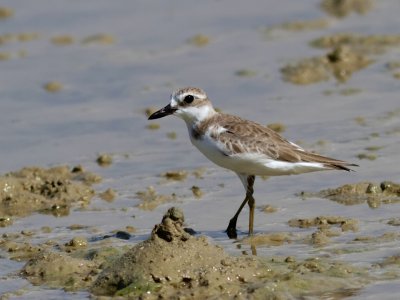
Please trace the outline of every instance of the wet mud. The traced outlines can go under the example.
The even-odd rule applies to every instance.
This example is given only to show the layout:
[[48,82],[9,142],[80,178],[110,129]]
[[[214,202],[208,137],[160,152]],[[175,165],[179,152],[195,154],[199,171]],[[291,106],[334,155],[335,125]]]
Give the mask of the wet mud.
[[[88,292],[92,298],[121,297],[131,299],[191,299],[195,298],[228,299],[340,299],[356,295],[368,284],[400,278],[400,255],[393,246],[398,244],[400,219],[393,214],[368,219],[343,217],[340,210],[326,216],[323,208],[307,219],[285,214],[286,207],[275,201],[273,206],[259,206],[259,210],[273,218],[282,213],[285,219],[276,221],[273,232],[268,232],[270,223],[262,228],[263,233],[233,241],[222,240],[227,253],[212,240],[221,233],[213,232],[206,238],[185,227],[183,214],[177,209],[169,210],[147,239],[150,229],[139,220],[142,213],[150,218],[167,204],[185,203],[188,198],[206,204],[221,196],[208,181],[188,182],[205,177],[206,168],[198,168],[193,171],[173,170],[182,166],[168,166],[172,171],[156,167],[151,176],[133,166],[129,175],[139,172],[144,184],[131,186],[130,179],[122,178],[121,185],[106,186],[116,179],[111,177],[98,192],[92,185],[101,181],[101,176],[84,170],[83,166],[46,168],[30,167],[0,176],[0,226],[4,230],[0,237],[0,256],[6,263],[23,262],[24,266],[16,271],[2,276],[5,282],[19,275],[27,279],[39,293],[49,289]],[[375,7],[383,11],[384,5],[368,0],[351,0],[337,1],[323,0],[319,6],[327,15],[315,20],[315,14],[305,15],[306,19],[291,21],[263,30],[263,43],[265,36],[289,41],[285,37],[305,35],[319,38],[301,42],[321,51],[321,55],[298,58],[294,52],[293,59],[276,74],[288,83],[304,85],[331,80],[342,84],[325,87],[321,94],[332,100],[336,95],[351,96],[369,96],[369,90],[360,84],[356,87],[347,86],[345,82],[362,70],[369,75],[371,65],[379,61],[384,64],[381,71],[392,82],[400,78],[400,62],[391,56],[382,61],[382,55],[400,46],[400,35],[367,30],[365,34],[352,33],[359,25],[333,27],[344,17],[349,24]],[[79,101],[78,90],[88,91],[88,85],[80,86],[77,78],[90,78],[102,67],[110,71],[97,74],[119,74],[121,70],[113,70],[114,63],[126,66],[137,60],[161,65],[158,55],[176,65],[175,57],[191,71],[185,52],[191,52],[190,62],[196,53],[218,52],[236,31],[226,34],[211,28],[206,32],[182,37],[171,47],[143,44],[143,54],[129,43],[135,30],[127,36],[110,26],[112,34],[89,32],[84,37],[72,29],[68,32],[55,26],[51,34],[16,29],[0,34],[0,59],[6,66],[18,59],[20,64],[35,60],[44,68],[48,64],[40,57],[57,55],[43,50],[48,48],[62,53],[57,62],[82,60],[93,73],[80,73],[77,68],[72,76],[56,82],[58,76],[43,78],[34,86],[46,97],[64,97],[72,88]],[[392,159],[390,144],[376,139],[384,137],[398,137],[400,130],[396,122],[399,115],[395,110],[375,119],[372,105],[369,115],[359,111],[360,117],[350,116],[350,123],[361,130],[374,127],[362,137],[355,135],[355,147],[346,146],[339,151],[349,151],[364,164],[376,164],[385,153]],[[298,198],[317,198],[326,204],[330,200],[345,205],[367,205],[372,209],[400,203],[400,184],[389,181],[379,182],[370,181],[346,185],[313,193],[303,192]],[[68,215],[73,208],[85,210],[94,197],[102,198],[90,210],[103,214],[109,208],[119,218],[118,211],[127,212],[132,223],[122,225],[118,228],[100,227],[103,215],[88,215],[87,219],[98,218],[98,228],[74,219],[60,227],[45,223],[17,230],[21,218],[35,214],[51,214],[57,217]],[[246,89],[262,78],[264,84],[275,84],[275,74],[269,74],[270,66],[257,59],[255,64],[244,60],[236,65],[237,57],[215,77],[222,79],[228,73]],[[165,89],[179,84],[178,78],[164,76],[158,68],[153,70],[166,82],[142,82],[133,76],[130,84],[115,80],[122,94],[146,100],[146,93],[164,94]],[[77,108],[88,113],[80,121],[96,117],[114,117],[100,115],[103,104],[99,93],[103,82],[94,85],[93,95],[84,95],[85,100],[96,102],[96,111],[87,103]],[[118,154],[100,154],[95,161],[109,177]],[[24,21],[19,13],[12,8],[0,7],[0,22]],[[136,127],[144,129],[145,135],[158,134],[165,129],[161,123],[141,123]],[[89,52],[97,48],[105,49],[106,57],[96,51],[89,55],[99,59],[92,65],[88,56],[67,56],[77,49]],[[27,294],[33,289],[24,287],[18,290],[4,289],[4,298]],[[139,112],[148,116],[159,108],[147,106],[155,103],[137,102],[146,110]],[[268,101],[281,101],[290,96],[277,91],[275,95],[268,95]],[[181,131],[164,131],[163,135],[174,143]],[[327,140],[320,140],[310,148],[337,147]],[[390,88],[379,80],[366,83],[374,92],[373,86],[379,84],[381,92]],[[267,126],[278,132],[286,131],[285,123],[272,123]],[[134,145],[134,155],[148,151],[148,143],[143,141],[143,148]],[[282,52],[277,64],[287,63],[287,53]],[[92,148],[90,154],[114,150]],[[261,46],[262,56],[273,54],[269,47],[265,52]],[[236,95],[227,93],[220,98],[234,99]],[[335,28],[345,29],[344,33],[331,34]],[[7,92],[6,97],[13,98],[19,94]],[[186,179],[182,193],[174,184],[181,186]],[[260,32],[258,25],[253,27],[256,36]],[[249,255],[257,251],[262,253],[261,257]],[[297,101],[303,101],[301,94],[296,92]],[[139,162],[153,164],[153,158]],[[289,253],[280,257],[269,253]],[[300,113],[287,106],[289,113]],[[138,130],[136,143],[142,142]],[[122,122],[123,117],[119,115],[114,118]],[[122,201],[134,200],[125,206]],[[230,56],[228,51],[218,57]],[[356,264],[353,256],[361,257]],[[118,93],[113,94],[118,105]],[[252,99],[251,87],[247,96]],[[375,171],[382,171],[377,163]],[[206,173],[218,172],[210,168]],[[87,143],[86,136],[79,142]],[[187,77],[189,72],[177,76]],[[373,126],[386,123],[386,127]],[[24,57],[32,58],[22,63]]]
[[72,206],[77,206],[84,207],[88,205],[95,193],[91,185],[101,180],[99,176],[93,173],[84,171],[82,168],[70,168],[66,166],[60,166],[51,168],[27,167],[15,172],[11,172],[0,176],[0,225],[5,226],[10,225],[13,218],[26,216],[35,212],[40,213],[51,214],[57,216],[67,215]]
[[[168,298],[221,298],[226,299],[234,297],[253,298],[268,297],[276,298],[285,297],[295,297],[325,293],[329,291],[355,289],[368,278],[356,278],[355,274],[365,274],[363,270],[343,264],[316,259],[297,262],[293,259],[287,258],[263,259],[248,256],[234,257],[230,256],[221,248],[212,244],[204,237],[195,237],[188,234],[183,227],[184,218],[182,212],[175,208],[171,208],[164,216],[162,222],[154,227],[151,237],[146,241],[138,244],[114,261],[112,265],[102,271],[92,285],[91,290],[94,294],[99,295],[133,297],[143,297],[147,299]],[[322,279],[330,281],[322,290],[318,286]],[[354,278],[349,285],[348,278]]]
[[326,49],[330,49],[325,55],[305,58],[295,63],[291,63],[281,68],[281,72],[283,76],[283,80],[300,85],[305,85],[328,80],[333,77],[340,83],[344,83],[355,73],[365,68],[376,61],[377,56],[382,54],[391,48],[397,47],[400,43],[400,35],[363,35],[348,33],[339,33],[318,38],[310,42],[311,47]]
[[363,15],[370,11],[373,7],[373,1],[371,0],[323,0],[321,3],[321,7],[323,11],[330,15],[338,18],[342,18],[346,17],[352,13],[356,13],[362,15]]
[[[64,244],[49,240],[37,245],[30,244],[29,239],[36,232],[28,232],[4,235],[0,240],[0,247],[9,254],[10,259],[27,262],[18,273],[35,285],[72,291],[85,290],[97,296],[116,296],[126,298],[160,299],[173,298],[187,299],[200,298],[210,298],[229,299],[237,297],[244,298],[263,299],[267,298],[280,299],[310,297],[322,297],[335,294],[339,297],[354,295],[366,284],[377,279],[371,275],[366,267],[357,267],[348,263],[331,260],[325,257],[311,257],[307,259],[300,259],[292,256],[282,257],[265,257],[249,256],[245,250],[242,256],[232,256],[225,252],[221,247],[214,245],[205,236],[193,236],[187,232],[194,232],[184,227],[184,216],[182,210],[172,207],[165,213],[160,224],[155,225],[150,238],[131,247],[117,246],[106,242],[110,239],[88,239],[78,235]],[[340,217],[319,217],[314,219],[290,221],[291,226],[318,226],[320,230],[311,236],[314,245],[323,246],[336,234],[327,230],[328,225],[339,225],[342,229],[350,221]],[[278,233],[257,235],[243,240],[238,244],[246,244],[254,247],[275,247],[298,241],[300,238],[290,233]],[[354,242],[365,243],[381,242],[400,237],[391,235],[379,237],[360,237]],[[391,269],[398,264],[398,257],[394,255],[379,263],[379,267]],[[394,273],[393,278],[399,277]]]
[[376,208],[383,204],[391,204],[400,202],[400,184],[389,181],[382,181],[381,183],[367,182],[363,182],[351,184],[347,184],[334,189],[330,189],[322,190],[316,193],[301,192],[301,196],[305,198],[310,197],[316,197],[325,198],[344,205],[354,205],[366,203],[368,204],[370,208]]

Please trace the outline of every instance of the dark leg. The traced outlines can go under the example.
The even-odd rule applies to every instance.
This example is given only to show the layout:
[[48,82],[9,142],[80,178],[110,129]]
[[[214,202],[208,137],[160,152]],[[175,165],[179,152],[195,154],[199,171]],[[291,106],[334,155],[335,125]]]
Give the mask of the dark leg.
[[255,200],[252,195],[251,195],[248,201],[249,209],[250,209],[249,218],[249,232],[248,234],[249,236],[253,235],[253,230],[254,218],[255,204]]
[[254,214],[255,208],[255,199],[253,198],[253,194],[254,190],[253,187],[255,179],[255,176],[249,176],[248,179],[248,189],[247,194],[246,194],[249,199],[248,198],[249,211],[250,209],[249,216],[249,231],[248,235],[250,236],[253,235]]
[[250,210],[249,229],[249,234],[250,236],[253,232],[254,212],[254,205],[255,201],[252,195],[253,195],[253,187],[255,179],[255,176],[251,175],[247,177],[247,187],[246,196],[239,208],[234,216],[230,221],[228,227],[226,231],[229,238],[234,239],[232,238],[237,238],[236,226],[238,217],[241,211],[247,202],[248,203],[249,203]]

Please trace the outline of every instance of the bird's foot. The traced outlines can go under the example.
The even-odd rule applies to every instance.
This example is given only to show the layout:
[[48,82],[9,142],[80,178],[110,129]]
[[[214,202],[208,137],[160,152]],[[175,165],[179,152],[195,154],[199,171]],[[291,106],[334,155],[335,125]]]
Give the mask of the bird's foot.
[[235,239],[237,238],[236,223],[237,220],[235,219],[231,219],[227,228],[226,231],[227,234],[230,239]]

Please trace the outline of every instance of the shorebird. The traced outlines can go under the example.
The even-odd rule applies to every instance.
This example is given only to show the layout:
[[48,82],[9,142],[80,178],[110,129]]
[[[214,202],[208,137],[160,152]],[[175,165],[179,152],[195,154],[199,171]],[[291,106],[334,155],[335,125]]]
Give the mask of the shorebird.
[[255,122],[243,119],[237,116],[217,112],[213,107],[205,92],[201,89],[193,87],[185,87],[172,93],[169,104],[149,116],[149,121],[171,115],[177,116],[185,121],[192,144],[210,160],[221,167],[231,170],[237,174],[246,190],[245,198],[235,214],[230,220],[226,232],[229,238],[237,238],[236,226],[238,217],[243,208],[247,203],[249,207],[249,235],[253,235],[255,200],[253,196],[255,176],[260,175],[270,176],[291,175],[324,170],[339,170],[352,171],[349,167],[358,165],[308,152],[296,144],[287,140],[271,129]]

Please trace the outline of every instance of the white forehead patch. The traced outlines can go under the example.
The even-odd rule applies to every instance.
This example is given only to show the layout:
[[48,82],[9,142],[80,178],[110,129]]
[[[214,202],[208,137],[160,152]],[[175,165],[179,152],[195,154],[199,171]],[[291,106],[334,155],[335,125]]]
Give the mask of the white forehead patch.
[[177,107],[178,105],[178,104],[173,95],[171,97],[170,103],[171,107]]

